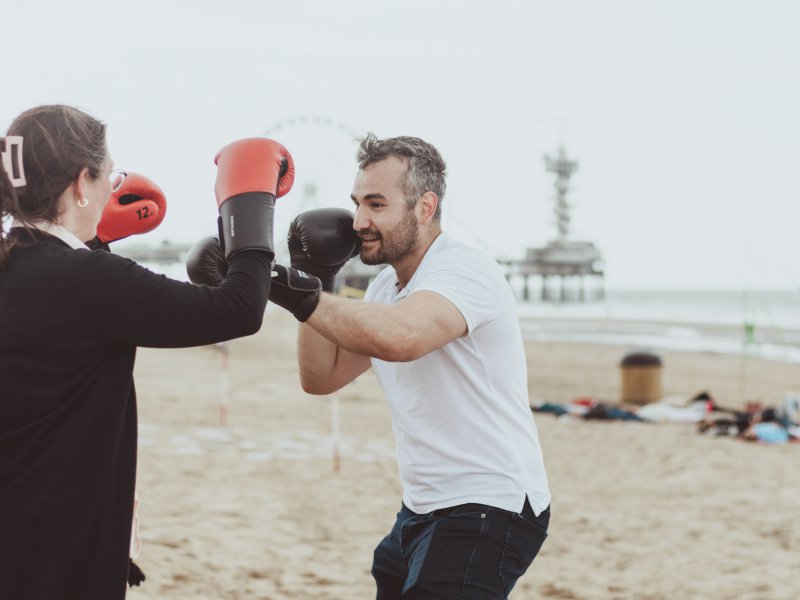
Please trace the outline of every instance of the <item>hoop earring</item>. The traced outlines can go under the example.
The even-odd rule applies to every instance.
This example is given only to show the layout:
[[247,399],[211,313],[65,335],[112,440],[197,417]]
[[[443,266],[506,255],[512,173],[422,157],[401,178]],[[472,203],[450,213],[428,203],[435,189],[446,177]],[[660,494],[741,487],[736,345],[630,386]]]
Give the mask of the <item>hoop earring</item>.
[[87,207],[89,203],[88,199],[84,197],[81,200],[77,201],[77,205],[82,208],[83,208]]

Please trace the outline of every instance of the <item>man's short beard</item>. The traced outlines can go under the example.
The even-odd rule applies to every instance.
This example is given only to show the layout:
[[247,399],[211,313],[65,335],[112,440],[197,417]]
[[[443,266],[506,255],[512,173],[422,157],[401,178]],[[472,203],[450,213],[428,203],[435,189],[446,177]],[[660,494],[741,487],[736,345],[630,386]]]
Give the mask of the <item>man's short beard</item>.
[[379,248],[367,256],[363,247],[360,254],[362,262],[369,265],[391,264],[405,257],[416,245],[419,235],[419,227],[414,210],[411,208],[406,210],[406,214],[401,222],[385,235],[381,235]]

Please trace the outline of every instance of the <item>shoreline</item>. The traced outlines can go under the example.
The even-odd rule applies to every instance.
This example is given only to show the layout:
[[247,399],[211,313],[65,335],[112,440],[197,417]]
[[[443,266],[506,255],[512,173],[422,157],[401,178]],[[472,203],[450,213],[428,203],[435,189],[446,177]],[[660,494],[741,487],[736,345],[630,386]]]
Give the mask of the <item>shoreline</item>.
[[729,356],[769,359],[793,364],[800,363],[800,329],[756,325],[751,331],[752,340],[745,345],[746,331],[744,324],[705,323],[692,321],[668,319],[616,318],[541,316],[520,315],[520,323],[525,340],[546,342],[584,343],[590,345],[609,345],[661,351],[706,352],[723,354]]

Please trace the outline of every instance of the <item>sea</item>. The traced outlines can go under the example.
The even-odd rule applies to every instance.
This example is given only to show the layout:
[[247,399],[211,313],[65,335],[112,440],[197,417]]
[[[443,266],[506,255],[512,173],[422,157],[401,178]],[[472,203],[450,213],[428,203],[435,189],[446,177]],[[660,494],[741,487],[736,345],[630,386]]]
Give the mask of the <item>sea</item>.
[[520,300],[518,310],[524,335],[527,339],[543,341],[561,341],[617,345],[646,350],[665,350],[718,353],[751,356],[790,362],[800,362],[800,290],[612,290],[606,290],[605,299],[580,303],[527,302]]
[[[653,290],[607,289],[603,299],[580,302],[543,302],[539,300],[524,300],[521,286],[512,281],[518,304],[518,311],[524,338],[537,341],[556,341],[613,345],[652,351],[662,350],[718,353],[749,356],[800,363],[800,289],[774,290],[740,289],[734,290],[671,289]],[[180,280],[187,280],[184,263],[160,264],[142,264],[150,269]]]

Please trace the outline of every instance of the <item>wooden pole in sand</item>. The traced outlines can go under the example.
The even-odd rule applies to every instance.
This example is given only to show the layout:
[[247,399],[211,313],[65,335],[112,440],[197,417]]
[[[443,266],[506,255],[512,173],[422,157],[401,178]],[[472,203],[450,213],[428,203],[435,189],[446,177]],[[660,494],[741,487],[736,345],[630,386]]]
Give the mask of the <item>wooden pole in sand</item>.
[[335,394],[331,396],[331,419],[332,441],[332,462],[333,471],[337,474],[340,470],[341,463],[340,446],[340,422],[339,399],[338,395]]
[[220,424],[224,426],[228,424],[229,392],[229,346],[228,342],[222,342],[216,345],[220,352],[221,361],[220,363],[219,386],[219,394],[218,398],[219,416]]
[[739,373],[737,390],[738,394],[738,403],[743,406],[747,400],[747,363],[750,346],[755,340],[755,320],[751,310],[751,306],[749,290],[749,286],[745,285],[744,293],[742,297],[743,333],[742,344],[742,350],[739,365]]

